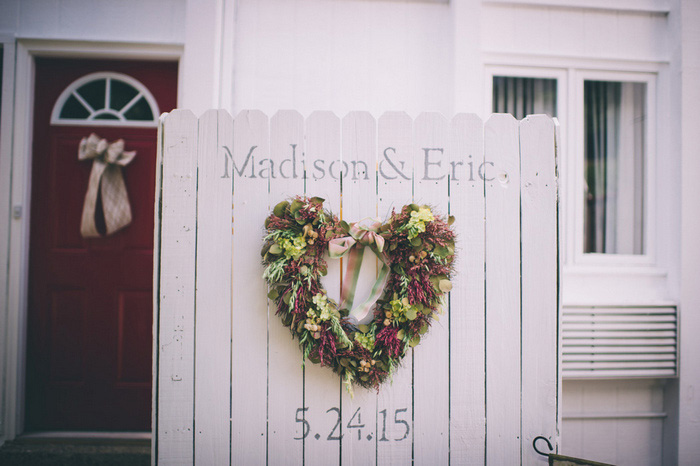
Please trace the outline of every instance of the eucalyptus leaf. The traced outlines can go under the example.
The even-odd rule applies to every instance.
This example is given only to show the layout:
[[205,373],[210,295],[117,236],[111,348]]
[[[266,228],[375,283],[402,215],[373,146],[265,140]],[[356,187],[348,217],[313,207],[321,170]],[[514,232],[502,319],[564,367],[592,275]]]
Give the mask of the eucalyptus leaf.
[[361,332],[364,334],[368,333],[370,329],[368,325],[359,325],[358,328],[360,331]]
[[410,210],[413,211],[418,211],[420,208],[417,204],[413,203],[409,205]]
[[278,217],[282,217],[284,215],[285,209],[289,206],[289,202],[287,201],[282,201],[275,206],[273,211],[274,215]]
[[413,307],[409,307],[405,312],[406,318],[412,321],[413,320],[415,320],[417,316],[417,312],[415,308]]
[[405,337],[405,333],[404,329],[400,329],[397,333],[397,338],[402,341],[403,341],[404,337]]
[[303,202],[300,201],[296,199],[292,201],[290,208],[290,213],[293,215],[297,213],[301,208],[303,206]]
[[419,332],[421,335],[427,333],[429,326],[428,325],[424,323],[419,331]]
[[416,247],[420,247],[422,245],[422,241],[421,238],[417,237],[414,238],[409,241],[411,242],[412,246]]
[[279,295],[279,293],[277,289],[275,287],[268,292],[268,295],[267,295],[270,300],[276,300]]
[[420,336],[416,335],[410,342],[409,344],[412,348],[413,347],[417,346],[420,342],[421,339]]
[[269,253],[276,255],[278,255],[282,253],[282,249],[277,243],[273,243],[275,244],[272,244],[269,250]]
[[452,225],[454,223],[455,219],[455,217],[451,215],[448,218],[448,225]]
[[348,223],[344,220],[341,220],[339,223],[340,228],[345,232],[348,233],[350,228]]
[[310,200],[311,202],[318,203],[322,204],[322,203],[326,200],[320,197],[312,197]]

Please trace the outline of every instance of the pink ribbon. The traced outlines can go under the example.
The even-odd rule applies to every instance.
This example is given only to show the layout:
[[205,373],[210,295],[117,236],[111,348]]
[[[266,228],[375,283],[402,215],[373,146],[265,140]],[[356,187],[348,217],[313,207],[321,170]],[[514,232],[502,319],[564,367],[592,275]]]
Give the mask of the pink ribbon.
[[[387,264],[387,259],[383,251],[385,240],[378,232],[382,223],[374,219],[366,218],[358,222],[351,224],[349,231],[350,236],[334,239],[329,242],[329,257],[336,259],[348,255],[348,261],[345,278],[341,290],[341,308],[350,308],[349,320],[357,325],[369,324],[373,318],[371,309],[381,295],[388,279],[388,275],[390,270]],[[365,247],[369,247],[383,264],[376,281],[367,300],[356,307],[352,308],[355,293],[362,262]]]

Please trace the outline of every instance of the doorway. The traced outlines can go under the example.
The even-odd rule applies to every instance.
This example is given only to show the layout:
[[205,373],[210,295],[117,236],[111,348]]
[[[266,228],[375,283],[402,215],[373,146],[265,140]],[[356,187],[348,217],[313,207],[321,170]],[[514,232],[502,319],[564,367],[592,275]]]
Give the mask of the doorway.
[[[176,108],[177,82],[177,63],[163,62],[37,58],[35,77],[29,275],[25,431],[63,430],[78,431],[150,431],[151,398],[153,227],[157,120],[160,113]],[[136,151],[136,157],[122,171],[132,215],[130,225],[106,237],[104,214],[98,207],[94,220],[102,237],[87,238],[81,237],[81,217],[93,160],[78,160],[79,141],[93,133],[110,142],[124,138],[126,151]]]

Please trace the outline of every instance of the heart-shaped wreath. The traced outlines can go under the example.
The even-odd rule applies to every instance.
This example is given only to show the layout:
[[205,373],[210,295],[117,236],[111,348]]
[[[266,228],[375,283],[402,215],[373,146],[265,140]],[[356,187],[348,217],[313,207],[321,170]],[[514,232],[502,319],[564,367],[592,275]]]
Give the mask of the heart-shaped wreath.
[[[323,208],[323,198],[296,197],[279,203],[265,222],[267,233],[262,251],[265,278],[270,288],[268,297],[276,303],[278,316],[299,341],[304,358],[328,367],[340,375],[350,392],[354,383],[366,388],[377,388],[398,366],[410,347],[415,347],[439,314],[442,296],[451,289],[450,277],[454,260],[454,233],[450,226],[455,218],[443,219],[433,213],[428,206],[405,205],[398,214],[395,210],[385,224],[369,218],[353,224],[342,221]],[[379,259],[381,267],[369,297],[353,308],[355,290],[365,247],[369,247]],[[347,257],[347,272],[341,289],[340,306],[328,296],[319,279],[327,273],[326,252],[332,258]]]

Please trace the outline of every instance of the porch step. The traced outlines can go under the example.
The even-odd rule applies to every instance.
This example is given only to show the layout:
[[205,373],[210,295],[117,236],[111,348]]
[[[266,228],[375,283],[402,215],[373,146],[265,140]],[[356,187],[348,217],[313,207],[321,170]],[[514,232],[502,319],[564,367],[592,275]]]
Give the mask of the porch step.
[[0,466],[119,466],[123,465],[136,466],[149,466],[151,450],[150,441],[101,440],[97,441],[73,440],[62,439],[58,440],[39,439],[25,440],[20,439],[12,442],[8,442],[0,448]]

